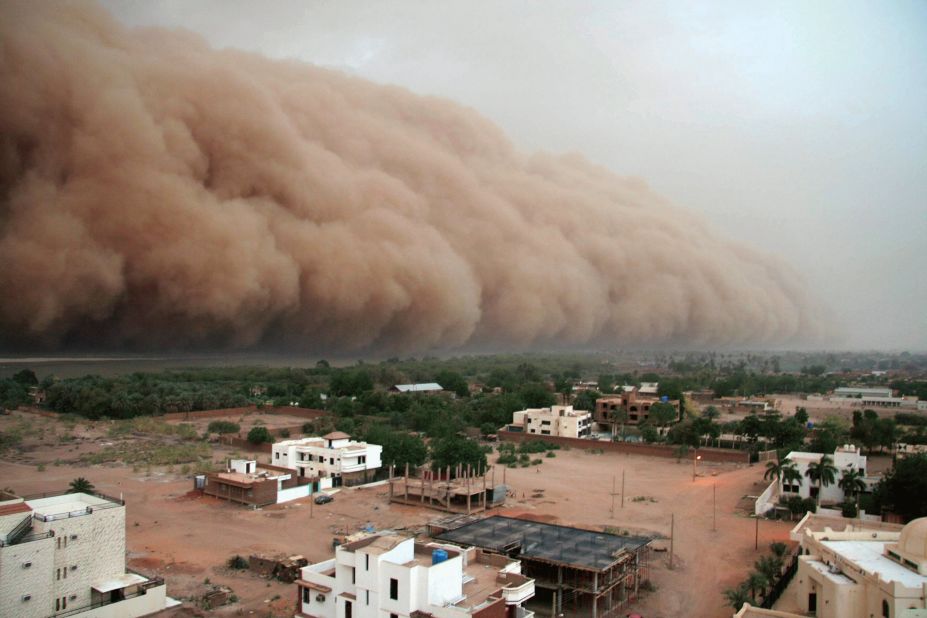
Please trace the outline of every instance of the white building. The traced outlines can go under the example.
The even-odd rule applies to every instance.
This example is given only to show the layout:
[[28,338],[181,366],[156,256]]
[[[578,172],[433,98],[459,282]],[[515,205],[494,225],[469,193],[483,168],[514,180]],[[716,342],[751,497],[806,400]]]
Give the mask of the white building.
[[[845,470],[855,469],[866,475],[867,458],[861,454],[860,449],[852,445],[844,445],[836,449],[832,457],[832,463],[836,469],[834,483],[821,488],[820,503],[839,503],[844,501],[844,493],[838,484]],[[816,497],[819,490],[817,482],[813,482],[806,474],[810,464],[819,462],[824,455],[818,453],[791,451],[785,459],[794,463],[801,476],[800,482],[796,484],[784,485],[782,478],[778,480],[780,493],[798,495],[803,498]]]
[[158,612],[166,607],[166,588],[162,579],[151,579],[125,570],[125,507],[122,501],[98,495],[67,493],[32,499],[15,498],[0,502],[0,617],[43,618],[64,614],[86,618],[131,618]]
[[889,398],[893,397],[893,389],[886,387],[842,387],[834,389],[833,397],[838,398],[848,398],[863,399],[872,397],[881,398]]
[[476,548],[463,549],[436,543],[417,543],[413,538],[390,534],[380,534],[338,546],[335,558],[303,568],[297,584],[299,588],[299,616],[323,618],[407,618],[414,615],[441,618],[508,616],[515,618],[529,618],[534,615],[521,606],[534,595],[534,581],[520,574],[520,562],[502,556],[487,554]]
[[437,383],[418,383],[416,384],[398,384],[393,386],[389,389],[391,392],[406,393],[416,393],[435,394],[443,391],[443,387]]
[[575,438],[583,438],[591,435],[592,415],[589,411],[574,410],[572,406],[554,406],[550,408],[532,408],[520,411],[514,412],[512,425],[519,428],[525,433],[549,436],[557,436]]
[[276,442],[272,448],[272,464],[296,470],[299,477],[321,477],[322,487],[359,484],[371,479],[375,470],[381,467],[382,446],[351,440],[348,434],[336,431],[321,437],[313,437]]

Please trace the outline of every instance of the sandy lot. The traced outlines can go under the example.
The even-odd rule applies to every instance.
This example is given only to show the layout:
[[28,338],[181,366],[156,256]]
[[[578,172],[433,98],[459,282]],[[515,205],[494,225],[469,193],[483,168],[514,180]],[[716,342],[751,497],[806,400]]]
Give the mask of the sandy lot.
[[[0,460],[0,484],[26,494],[63,488],[76,476],[86,476],[104,493],[124,496],[127,503],[127,546],[130,566],[142,572],[165,576],[170,596],[193,599],[207,591],[205,580],[230,586],[240,602],[212,612],[216,615],[292,615],[297,587],[226,569],[225,563],[233,554],[270,553],[303,554],[312,562],[330,558],[334,535],[355,532],[370,523],[378,529],[417,528],[441,513],[425,509],[387,504],[385,487],[343,490],[331,504],[311,508],[306,500],[254,511],[191,493],[192,480],[163,466],[141,471],[119,463],[85,467],[71,462],[76,456],[113,442],[102,425],[81,422],[68,430],[53,418],[34,421],[44,428],[44,437],[31,436],[26,442],[25,458],[10,451]],[[668,569],[668,553],[653,553],[650,578],[657,588],[633,608],[648,618],[687,616],[719,617],[732,615],[720,592],[739,583],[772,540],[786,540],[789,523],[761,521],[759,527],[760,552],[754,550],[755,521],[743,515],[742,497],[761,492],[763,467],[728,464],[700,464],[695,482],[691,463],[667,459],[561,450],[538,467],[505,469],[505,479],[517,494],[502,513],[512,515],[522,514],[560,523],[588,526],[606,526],[664,537],[669,536],[671,515],[675,516],[675,565]],[[615,495],[612,515],[612,477],[620,493],[622,470],[625,474],[625,501]],[[232,451],[214,445],[213,461],[220,461]],[[56,442],[63,434],[77,436],[63,445]],[[193,615],[190,609],[171,611],[169,615]],[[21,421],[3,416],[0,427]],[[713,490],[716,504],[716,522],[713,530]],[[496,468],[496,481],[502,481],[503,468]],[[668,540],[659,540],[657,546],[669,546]]]

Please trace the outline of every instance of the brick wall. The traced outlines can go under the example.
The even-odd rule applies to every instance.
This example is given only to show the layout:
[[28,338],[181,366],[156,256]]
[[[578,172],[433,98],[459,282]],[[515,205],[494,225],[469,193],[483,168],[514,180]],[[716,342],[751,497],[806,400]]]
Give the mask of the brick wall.
[[326,411],[322,410],[293,407],[271,407],[259,408],[255,406],[248,407],[169,413],[165,414],[161,417],[166,420],[187,420],[207,418],[218,418],[232,416],[239,416],[258,413],[273,415],[284,415],[311,420],[328,415]]
[[[535,441],[542,441],[580,449],[600,449],[604,451],[671,458],[676,458],[675,450],[677,446],[673,445],[599,441],[555,436],[548,436],[505,431],[500,431],[497,435],[499,440],[512,442]],[[702,461],[744,463],[749,463],[749,452],[725,449],[709,448],[697,449],[697,454],[702,456]]]

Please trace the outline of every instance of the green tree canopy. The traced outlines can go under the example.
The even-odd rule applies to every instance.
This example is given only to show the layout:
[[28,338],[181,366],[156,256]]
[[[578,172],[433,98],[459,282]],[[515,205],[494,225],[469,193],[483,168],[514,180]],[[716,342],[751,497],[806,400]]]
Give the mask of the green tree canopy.
[[90,481],[84,477],[77,477],[70,482],[69,487],[69,493],[91,493],[95,490],[95,486]]
[[444,469],[449,466],[452,470],[459,464],[472,466],[474,470],[486,470],[486,454],[477,442],[461,436],[454,435],[434,440],[431,445],[431,458],[432,468],[436,470]]
[[267,428],[263,426],[255,426],[248,432],[247,441],[253,444],[268,443],[272,443],[274,440],[273,436]]
[[886,510],[897,514],[903,517],[905,521],[927,516],[927,455],[919,454],[900,459],[896,462],[894,468],[885,475],[874,491],[875,502]]

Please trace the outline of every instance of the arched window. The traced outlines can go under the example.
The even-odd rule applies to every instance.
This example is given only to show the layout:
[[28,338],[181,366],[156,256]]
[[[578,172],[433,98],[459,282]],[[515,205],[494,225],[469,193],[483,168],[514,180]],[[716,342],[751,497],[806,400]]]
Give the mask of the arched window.
[[890,609],[889,604],[887,600],[883,600],[882,603],[882,614],[883,618],[890,618]]

